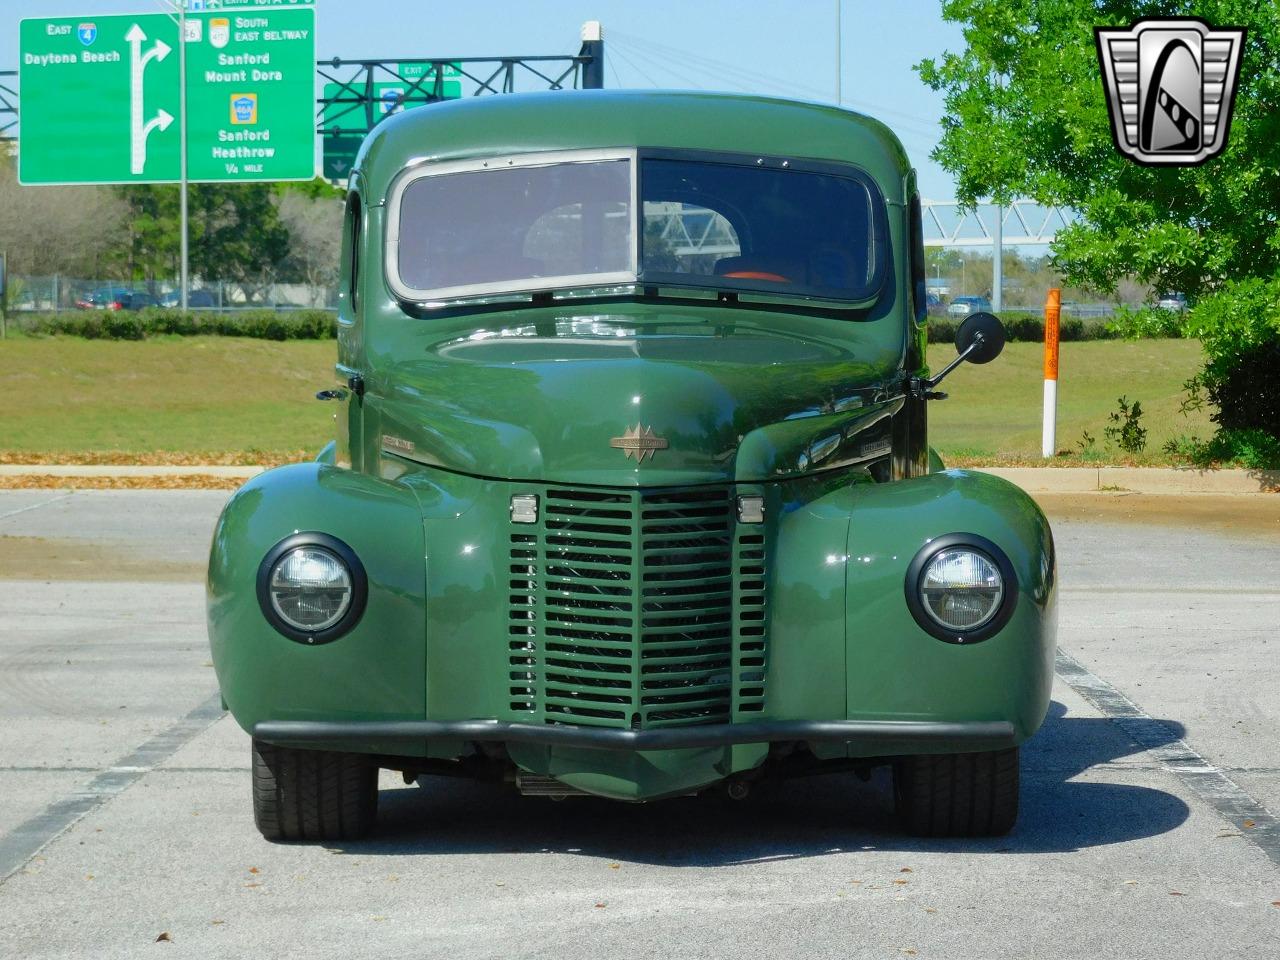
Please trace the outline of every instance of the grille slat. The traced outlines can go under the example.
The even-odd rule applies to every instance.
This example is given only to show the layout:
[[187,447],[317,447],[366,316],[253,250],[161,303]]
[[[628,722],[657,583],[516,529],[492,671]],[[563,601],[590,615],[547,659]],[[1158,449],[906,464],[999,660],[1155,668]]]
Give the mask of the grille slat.
[[645,675],[704,672],[712,667],[728,666],[730,650],[726,644],[720,651],[709,654],[664,657],[659,661],[642,661],[642,671]]
[[508,581],[511,709],[549,723],[627,728],[725,722],[737,711],[762,708],[764,667],[763,580],[763,537],[750,540],[735,521],[733,490],[721,487],[665,490],[568,490],[552,487],[539,493],[543,511],[537,526],[513,527]]

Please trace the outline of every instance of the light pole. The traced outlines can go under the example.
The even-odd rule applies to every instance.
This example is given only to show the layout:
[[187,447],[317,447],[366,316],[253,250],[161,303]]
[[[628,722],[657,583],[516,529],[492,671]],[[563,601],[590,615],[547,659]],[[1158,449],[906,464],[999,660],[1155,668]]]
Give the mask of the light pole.
[[836,0],[835,9],[835,104],[839,108],[842,104],[842,6],[843,0]]
[[967,285],[965,281],[965,260],[962,258],[958,258],[958,262],[961,269],[961,276],[960,293],[963,294],[967,292]]

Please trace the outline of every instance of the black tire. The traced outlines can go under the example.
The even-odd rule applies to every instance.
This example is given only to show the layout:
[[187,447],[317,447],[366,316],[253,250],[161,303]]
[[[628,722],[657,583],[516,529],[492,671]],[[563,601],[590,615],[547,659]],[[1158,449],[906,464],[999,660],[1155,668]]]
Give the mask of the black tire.
[[929,837],[962,837],[999,836],[1009,832],[1017,821],[1019,801],[1019,752],[1017,747],[1002,751],[912,756],[903,757],[894,764],[894,787],[895,809],[902,828],[911,835]]
[[252,746],[253,809],[256,826],[265,838],[272,841],[295,840],[352,840],[368,835],[376,818],[378,769],[361,755],[280,747],[254,740]]

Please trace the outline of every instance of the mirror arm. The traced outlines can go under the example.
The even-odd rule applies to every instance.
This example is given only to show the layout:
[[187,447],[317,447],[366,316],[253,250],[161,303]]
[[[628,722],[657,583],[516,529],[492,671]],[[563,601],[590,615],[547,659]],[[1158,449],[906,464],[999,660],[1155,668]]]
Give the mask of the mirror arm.
[[908,382],[907,391],[910,395],[927,400],[939,400],[947,398],[948,394],[934,389],[946,376],[967,359],[970,354],[986,341],[979,332],[974,338],[973,342],[969,346],[933,377],[929,378],[912,377]]
[[958,355],[936,375],[922,381],[926,388],[931,389],[935,387],[958,366],[965,361],[970,354],[985,342],[985,338],[978,332],[968,347]]

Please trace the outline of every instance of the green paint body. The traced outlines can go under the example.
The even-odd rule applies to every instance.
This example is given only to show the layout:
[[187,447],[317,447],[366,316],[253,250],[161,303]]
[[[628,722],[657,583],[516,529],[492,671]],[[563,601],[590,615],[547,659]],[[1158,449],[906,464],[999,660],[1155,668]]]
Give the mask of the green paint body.
[[[408,111],[381,124],[362,149],[351,183],[363,203],[355,303],[350,295],[350,235],[339,324],[338,381],[359,372],[366,391],[341,402],[336,439],[315,463],[278,468],[256,477],[232,496],[215,531],[208,580],[209,634],[223,697],[246,731],[263,721],[533,720],[513,692],[512,619],[512,495],[559,490],[649,493],[656,488],[710,489],[765,498],[764,524],[734,523],[734,640],[730,721],[809,720],[1009,721],[1020,741],[1034,734],[1048,707],[1055,633],[1054,545],[1045,518],[1024,492],[994,477],[944,469],[924,437],[924,401],[903,395],[905,380],[923,371],[923,329],[912,306],[908,207],[915,180],[899,142],[882,124],[843,110],[760,98],[594,92],[498,97]],[[387,290],[381,243],[387,185],[409,162],[630,145],[800,157],[856,165],[874,179],[888,204],[890,264],[877,302],[850,318],[718,305],[562,302],[446,317],[408,314]],[[311,646],[282,637],[263,618],[254,588],[259,564],[273,544],[299,530],[338,536],[362,559],[369,579],[368,608],[353,630],[331,643]],[[978,644],[943,644],[918,626],[903,600],[907,565],[928,540],[949,533],[973,533],[996,543],[1010,558],[1018,578],[1015,612],[1000,633]],[[599,795],[640,800],[688,792],[764,764],[768,743],[701,749],[622,751],[510,744],[507,755],[520,768]],[[671,444],[640,464],[609,443],[639,421]],[[884,757],[904,750],[865,738],[856,742],[811,745],[819,758]],[[405,756],[405,747],[347,735],[316,747]],[[763,609],[764,651],[743,648],[742,611]],[[414,756],[449,759],[472,752],[467,742],[423,740]],[[743,560],[743,536],[761,537],[762,561]],[[859,458],[870,443],[887,452],[876,470]],[[549,681],[529,682],[547,696]]]

